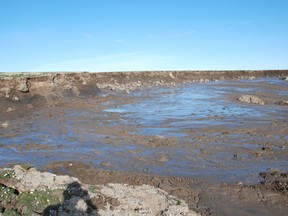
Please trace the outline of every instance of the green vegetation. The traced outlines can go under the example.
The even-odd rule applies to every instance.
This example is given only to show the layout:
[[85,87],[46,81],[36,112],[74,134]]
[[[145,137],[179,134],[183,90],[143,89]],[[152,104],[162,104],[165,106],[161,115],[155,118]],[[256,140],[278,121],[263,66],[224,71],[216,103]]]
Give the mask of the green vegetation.
[[6,216],[20,216],[20,215],[17,210],[13,209],[13,210],[8,209],[10,210],[6,209],[8,210],[4,210],[6,211],[1,215]]
[[89,186],[88,189],[89,192],[96,193],[100,191],[100,188],[97,186]]
[[6,205],[11,203],[13,199],[17,196],[18,192],[15,189],[8,187],[5,186],[0,184],[0,204],[1,206]]
[[11,170],[3,170],[5,171],[1,171],[0,174],[0,179],[4,179],[2,180],[13,178],[14,174],[15,173]]
[[[64,190],[56,189],[58,190],[48,190],[50,189],[35,191],[31,191],[19,193],[18,190],[8,186],[18,181],[18,180],[14,178],[14,170],[4,170],[0,172],[0,212],[2,211],[2,215],[1,212],[0,215],[7,216],[27,215],[40,214],[49,206],[56,206],[60,205],[63,200],[63,194]],[[22,164],[21,166],[24,170],[28,170],[33,166],[30,164]]]
[[47,207],[56,206],[60,206],[63,200],[63,190],[57,190],[53,191],[49,190],[33,191],[21,193],[19,195],[18,191],[12,188],[4,186],[5,185],[0,185],[0,209],[5,210],[2,214],[3,216],[14,215],[24,215],[29,216],[35,213],[41,214]]
[[[60,189],[52,190],[48,189],[42,190],[31,191],[19,193],[20,192],[9,185],[15,185],[19,180],[15,179],[15,174],[13,170],[2,170],[0,173],[0,215],[6,216],[29,215],[40,214],[49,206],[59,206],[63,200],[63,194],[64,190]],[[22,169],[27,171],[34,166],[30,164],[22,164],[21,167]]]
[[176,201],[176,205],[181,205],[182,204],[181,201],[182,200],[174,199]]
[[27,193],[23,193],[18,196],[17,199],[18,203],[17,204],[22,210],[24,206],[25,211],[21,213],[23,214],[21,215],[31,215],[33,212],[42,213],[47,206],[56,205],[61,204],[62,200],[58,197],[53,195],[53,191],[49,190],[41,191],[32,191]]

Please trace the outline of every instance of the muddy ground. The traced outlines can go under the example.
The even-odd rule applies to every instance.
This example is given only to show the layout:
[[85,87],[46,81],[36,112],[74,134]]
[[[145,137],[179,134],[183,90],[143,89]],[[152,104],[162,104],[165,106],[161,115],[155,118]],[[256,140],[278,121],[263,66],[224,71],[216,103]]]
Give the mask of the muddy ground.
[[15,77],[10,74],[1,75],[0,83],[1,103],[0,132],[1,166],[5,167],[21,163],[32,163],[40,169],[58,174],[67,174],[77,177],[85,184],[123,183],[135,185],[148,184],[162,189],[184,200],[191,209],[204,215],[285,215],[288,209],[287,161],[288,153],[288,83],[285,79],[288,75],[288,71],[253,71],[173,72],[142,73],[58,74],[19,74]]

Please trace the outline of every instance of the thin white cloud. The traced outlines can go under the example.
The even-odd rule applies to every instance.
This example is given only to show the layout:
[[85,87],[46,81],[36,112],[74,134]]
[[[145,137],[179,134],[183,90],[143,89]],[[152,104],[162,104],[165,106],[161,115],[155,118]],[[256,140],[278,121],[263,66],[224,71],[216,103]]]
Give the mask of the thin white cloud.
[[87,58],[83,58],[75,59],[65,61],[50,63],[52,64],[43,65],[38,67],[32,68],[29,71],[35,72],[40,71],[38,72],[49,71],[80,71],[101,72],[105,71],[109,72],[116,71],[153,70],[158,70],[162,69],[163,65],[168,64],[172,56],[164,55],[147,54],[139,52],[130,52],[132,53],[127,53],[111,55],[101,56],[96,56]]

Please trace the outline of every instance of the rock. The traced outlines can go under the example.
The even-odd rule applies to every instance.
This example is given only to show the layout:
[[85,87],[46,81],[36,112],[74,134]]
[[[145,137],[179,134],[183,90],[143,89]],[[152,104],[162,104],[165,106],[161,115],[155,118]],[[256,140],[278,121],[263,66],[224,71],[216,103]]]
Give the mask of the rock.
[[156,135],[155,138],[160,139],[164,139],[165,137],[160,135]]
[[239,101],[247,103],[254,104],[264,105],[265,103],[266,102],[257,96],[251,95],[243,95],[237,99],[239,100]]
[[26,107],[29,109],[33,109],[35,107],[31,104],[27,104]]
[[235,159],[239,159],[240,157],[240,155],[238,154],[233,154],[233,156]]
[[119,202],[118,206],[114,206],[113,210],[109,209],[104,210],[100,209],[99,211],[99,215],[163,215],[189,215],[193,216],[198,214],[189,210],[188,205],[182,200],[170,195],[166,192],[160,189],[147,185],[138,186],[134,186],[119,184],[109,184],[101,188],[100,191],[105,197],[110,197],[118,200]]
[[63,74],[59,74],[55,75],[52,79],[53,83],[57,84],[55,85],[63,86],[67,84],[69,84],[69,82],[65,79],[65,75]]
[[169,156],[164,154],[160,155],[156,158],[158,158],[157,161],[162,162],[167,162],[169,160]]
[[286,77],[282,77],[282,80],[288,81],[288,76]]
[[206,153],[207,155],[207,151],[204,149],[200,149],[200,153],[205,155]]
[[239,185],[243,185],[244,184],[240,181],[238,182],[237,183],[238,187]]
[[27,81],[25,80],[26,81],[21,81],[16,88],[16,90],[20,91],[21,92],[25,92],[23,93],[28,92],[29,92],[29,89],[27,85]]
[[101,165],[104,166],[108,167],[111,166],[111,163],[106,161],[104,162],[102,162]]
[[2,122],[2,127],[6,128],[10,125],[9,124],[8,122],[4,122],[3,124]]
[[137,81],[136,84],[137,88],[138,87],[142,86],[142,82],[141,81]]
[[4,87],[0,89],[0,92],[3,92],[4,93],[6,98],[9,98],[10,96],[10,94],[12,90],[11,89],[7,87]]
[[15,108],[9,107],[8,108],[6,111],[6,112],[10,112],[15,111]]
[[23,170],[23,168],[19,165],[14,166],[15,178],[21,180],[16,186],[15,184],[15,188],[21,192],[44,189],[48,188],[51,189],[56,189],[60,187],[62,187],[68,184],[79,180],[76,178],[71,177],[67,176],[57,176],[53,174],[46,172],[42,172],[44,173],[38,172],[35,168],[31,168],[28,170]]
[[169,76],[173,79],[175,79],[175,75],[174,77],[173,72],[169,72]]
[[34,212],[45,215],[100,215],[104,216],[117,215],[161,215],[165,216],[172,215],[181,215],[200,216],[195,212],[189,209],[185,201],[169,194],[163,190],[149,185],[135,186],[124,184],[90,185],[83,184],[76,178],[65,176],[59,176],[46,172],[39,172],[34,167],[27,170],[17,164],[13,169],[6,169],[3,171],[12,173],[16,181],[12,187],[20,193],[14,194],[22,199],[30,200],[24,204],[21,202],[15,204],[15,209],[22,213],[29,215]]

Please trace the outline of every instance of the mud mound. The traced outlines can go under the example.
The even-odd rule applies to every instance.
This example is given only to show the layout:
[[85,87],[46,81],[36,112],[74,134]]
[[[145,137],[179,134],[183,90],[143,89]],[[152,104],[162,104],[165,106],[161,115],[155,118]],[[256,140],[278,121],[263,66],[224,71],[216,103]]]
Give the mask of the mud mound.
[[288,195],[288,173],[281,173],[280,171],[273,169],[266,172],[261,172],[260,175],[264,180],[265,181],[261,181],[260,186],[262,188],[286,195],[287,197]]

